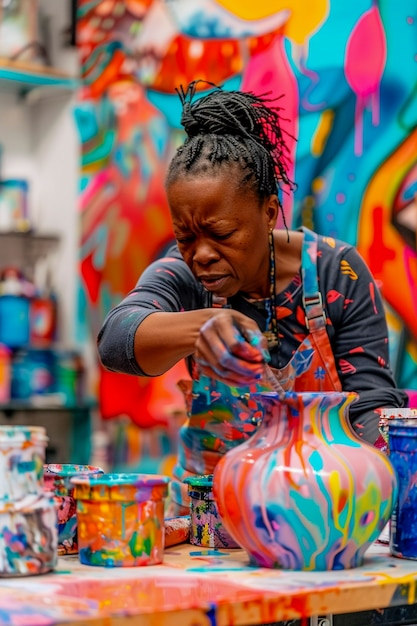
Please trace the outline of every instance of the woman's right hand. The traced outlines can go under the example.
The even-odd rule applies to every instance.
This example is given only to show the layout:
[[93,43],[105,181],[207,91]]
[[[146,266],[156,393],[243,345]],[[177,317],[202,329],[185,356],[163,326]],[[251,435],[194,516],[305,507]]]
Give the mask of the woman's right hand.
[[267,343],[258,326],[253,320],[241,313],[230,309],[216,309],[216,314],[209,318],[201,327],[195,346],[194,358],[201,373],[221,381],[231,386],[244,386],[252,384],[263,377],[265,363],[268,359]]

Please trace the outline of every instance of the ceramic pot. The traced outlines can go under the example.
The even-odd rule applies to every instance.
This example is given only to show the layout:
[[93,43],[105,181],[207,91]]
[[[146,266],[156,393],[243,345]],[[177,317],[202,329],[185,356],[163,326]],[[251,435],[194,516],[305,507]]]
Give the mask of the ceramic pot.
[[362,564],[365,551],[379,535],[390,517],[397,494],[397,484],[394,470],[386,455],[357,437],[349,423],[347,410],[356,395],[341,392],[319,393],[302,393],[288,392],[280,396],[272,391],[256,395],[264,406],[264,417],[255,435],[246,442],[228,452],[218,464],[214,472],[213,490],[224,525],[230,534],[249,554],[251,564],[263,567],[297,570],[327,570],[351,568]]

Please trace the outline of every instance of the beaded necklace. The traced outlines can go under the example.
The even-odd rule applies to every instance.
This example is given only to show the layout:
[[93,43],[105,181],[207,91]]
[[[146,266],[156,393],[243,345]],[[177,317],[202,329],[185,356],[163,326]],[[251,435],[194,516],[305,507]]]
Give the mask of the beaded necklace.
[[[276,314],[276,275],[275,254],[273,234],[271,229],[268,234],[270,253],[270,267],[269,271],[270,287],[270,293],[269,298],[263,301],[267,315],[266,325],[266,329],[263,334],[267,340],[269,350],[278,347],[280,343],[279,339],[278,326]],[[217,308],[231,308],[227,298],[216,296],[215,294],[211,294],[211,302],[210,306]],[[257,301],[248,300],[253,304],[257,307]]]
[[270,259],[270,271],[269,275],[270,283],[270,296],[265,304],[268,316],[267,319],[267,327],[263,334],[267,340],[269,349],[276,348],[279,344],[279,338],[276,311],[276,276],[275,253],[273,234],[273,230],[269,230],[269,237]]

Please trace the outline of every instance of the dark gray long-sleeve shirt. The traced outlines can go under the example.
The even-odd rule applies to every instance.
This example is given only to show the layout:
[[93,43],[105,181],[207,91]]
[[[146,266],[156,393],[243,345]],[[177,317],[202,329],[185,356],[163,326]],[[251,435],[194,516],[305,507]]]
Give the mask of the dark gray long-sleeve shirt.
[[[405,393],[397,388],[389,364],[387,326],[381,297],[367,266],[355,248],[343,242],[335,240],[335,246],[329,246],[325,237],[318,237],[317,273],[327,319],[327,329],[343,391],[355,391],[360,397],[350,406],[350,420],[357,433],[373,443],[378,438],[378,417],[374,410],[380,407],[405,406],[408,398]],[[164,257],[151,264],[142,274],[136,286],[123,301],[109,312],[98,335],[98,350],[103,365],[109,370],[141,376],[146,376],[134,357],[134,336],[139,325],[147,316],[157,311],[180,312],[211,306],[210,296],[194,277],[182,258],[177,246],[173,245]],[[285,366],[309,330],[305,327],[301,275],[297,274],[285,290],[277,295],[276,308],[281,342],[279,348],[271,352],[271,366],[278,368]],[[229,305],[254,319],[261,330],[265,329],[266,317],[259,303],[255,306],[238,294],[229,300]]]

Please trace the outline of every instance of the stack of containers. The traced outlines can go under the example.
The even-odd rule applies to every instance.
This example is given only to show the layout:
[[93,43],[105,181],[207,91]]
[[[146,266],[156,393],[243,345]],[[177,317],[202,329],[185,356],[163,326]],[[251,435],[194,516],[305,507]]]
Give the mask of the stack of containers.
[[43,470],[48,439],[45,428],[34,426],[0,426],[0,577],[25,576],[45,573],[53,569],[57,562],[57,518],[52,496],[43,492]]

